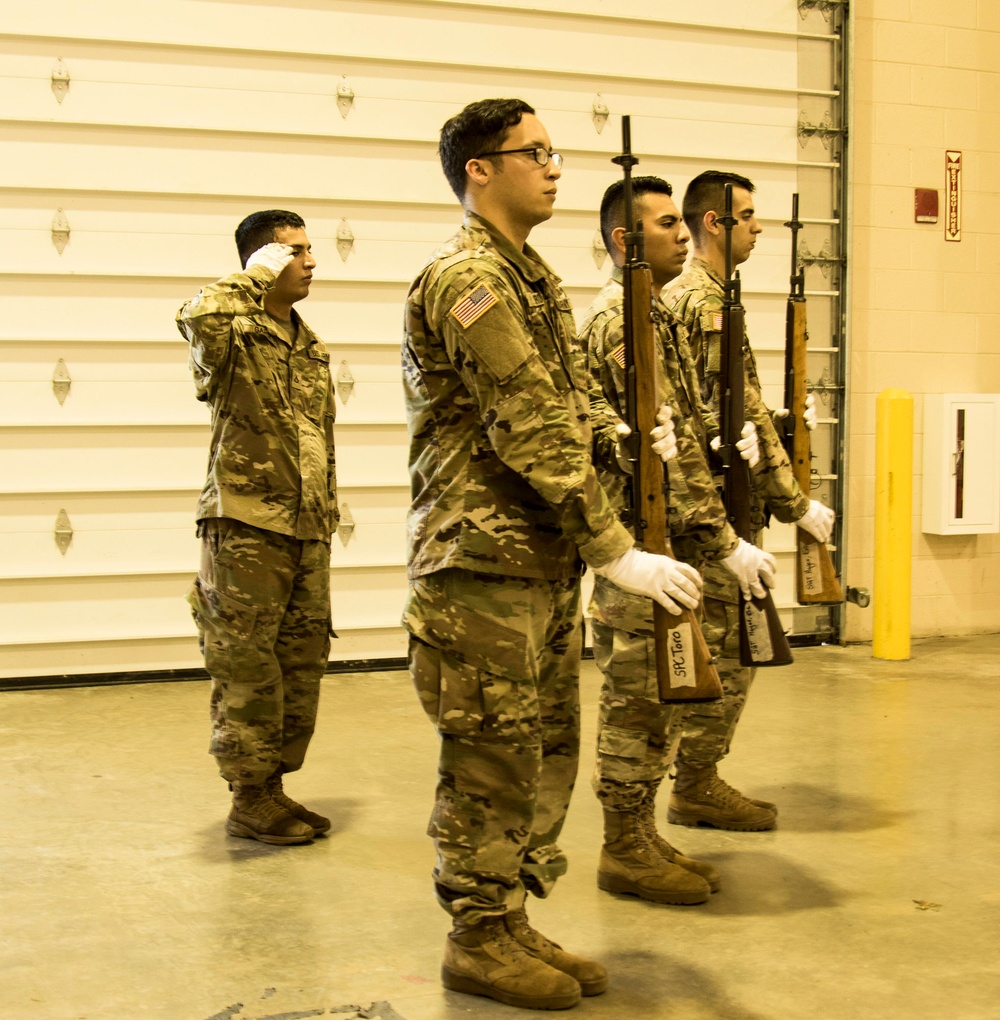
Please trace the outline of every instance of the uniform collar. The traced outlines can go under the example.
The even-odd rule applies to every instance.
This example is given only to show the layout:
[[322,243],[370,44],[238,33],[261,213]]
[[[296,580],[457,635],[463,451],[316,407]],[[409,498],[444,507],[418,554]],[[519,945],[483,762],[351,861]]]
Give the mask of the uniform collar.
[[707,276],[721,287],[724,287],[725,282],[723,278],[710,264],[703,260],[698,258],[693,258],[691,264],[691,268],[696,270]]
[[474,212],[466,211],[463,224],[463,228],[471,234],[484,233],[488,236],[490,244],[509,262],[515,265],[526,279],[535,282],[548,278],[557,283],[561,280],[530,245],[525,244],[523,251],[519,249],[489,221]]
[[[669,310],[663,301],[662,292],[653,294],[653,301],[654,307],[668,322],[673,323],[679,321],[675,315]],[[623,267],[615,265],[612,269],[609,282],[617,285],[623,288],[624,284],[624,274]]]

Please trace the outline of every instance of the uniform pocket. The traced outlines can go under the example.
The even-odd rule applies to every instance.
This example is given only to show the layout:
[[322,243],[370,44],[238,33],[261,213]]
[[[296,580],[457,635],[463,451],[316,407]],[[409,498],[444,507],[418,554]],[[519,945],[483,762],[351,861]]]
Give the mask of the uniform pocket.
[[253,639],[258,610],[235,600],[207,584],[200,577],[195,580],[187,598],[200,633],[206,668],[211,677],[223,680],[242,679],[257,672],[258,662]]
[[440,733],[455,736],[467,736],[480,733],[483,728],[485,715],[479,671],[450,653],[431,646],[415,638],[411,638],[409,656],[411,678],[425,712]]

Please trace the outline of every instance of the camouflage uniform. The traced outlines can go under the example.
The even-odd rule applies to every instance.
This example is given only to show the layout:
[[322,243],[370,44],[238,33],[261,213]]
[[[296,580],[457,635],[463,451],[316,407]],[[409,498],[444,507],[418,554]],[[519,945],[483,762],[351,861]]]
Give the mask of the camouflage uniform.
[[[737,609],[741,596],[735,577],[720,565],[709,563],[704,570],[704,635],[712,653],[720,658],[717,664],[725,695],[720,702],[690,706],[675,727],[670,737],[679,740],[676,760],[697,770],[716,764],[727,752],[756,670],[739,665]],[[755,358],[745,335],[744,348],[746,416],[756,425],[761,461],[753,472],[752,541],[757,541],[770,513],[782,522],[791,523],[803,516],[809,508],[809,498],[801,492],[762,396]],[[724,280],[706,263],[696,257],[684,274],[666,288],[665,302],[687,327],[703,396],[714,413],[719,413],[718,382],[721,350],[720,315],[724,305]]]
[[210,404],[212,415],[208,476],[196,511],[202,545],[202,567],[189,596],[212,684],[210,749],[224,778],[234,783],[261,784],[279,768],[286,773],[300,768],[314,727],[320,679],[328,663],[330,635],[329,542],[338,518],[333,441],[334,404],[328,353],[323,343],[292,310],[297,338],[292,346],[263,309],[263,298],[276,277],[272,269],[258,265],[205,287],[177,313],[177,326],[190,344],[190,361],[198,398]]
[[402,363],[410,436],[411,505],[408,522],[410,592],[402,621],[410,633],[410,667],[422,705],[441,736],[438,790],[428,831],[436,843],[435,885],[439,903],[465,926],[519,908],[527,889],[544,896],[567,865],[557,844],[577,769],[579,733],[577,681],[580,640],[579,576],[582,560],[599,566],[625,553],[632,544],[600,485],[590,459],[591,437],[584,354],[577,343],[569,304],[554,273],[528,245],[520,251],[487,222],[470,212],[458,234],[435,254],[415,280],[407,299]]
[[[653,642],[652,604],[649,599],[631,594],[598,576],[589,610],[593,620],[594,654],[604,678],[599,709],[598,752],[592,784],[605,809],[635,812],[648,792],[654,791],[667,771],[670,725],[684,714],[684,707],[663,705],[659,701]],[[653,308],[659,366],[658,394],[672,407],[678,453],[668,466],[668,523],[675,555],[697,566],[733,552],[738,539],[729,524],[708,464],[710,436],[718,432],[716,421],[704,405],[684,327],[656,297]],[[607,402],[617,417],[625,417],[624,331],[624,297],[621,268],[614,268],[611,278],[592,303],[580,332],[588,347],[592,409],[599,410]],[[616,437],[612,428],[595,426],[595,444],[603,483],[619,510],[625,511],[629,497],[626,480],[614,456]]]

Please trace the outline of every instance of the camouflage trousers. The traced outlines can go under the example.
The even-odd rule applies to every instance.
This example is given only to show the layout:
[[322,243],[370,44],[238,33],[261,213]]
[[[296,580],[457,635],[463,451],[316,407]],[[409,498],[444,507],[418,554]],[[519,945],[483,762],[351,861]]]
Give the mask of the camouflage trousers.
[[743,710],[756,670],[741,666],[739,660],[738,629],[738,605],[706,597],[703,601],[703,632],[710,650],[716,658],[716,665],[723,688],[723,697],[718,701],[691,705],[672,723],[667,742],[677,742],[676,762],[697,770],[716,764],[728,754],[731,741]]
[[211,680],[211,753],[215,756],[221,775],[230,782],[262,783],[280,767],[288,773],[301,767],[315,726],[320,680],[328,664],[330,641],[329,543],[317,540],[299,540],[228,519],[207,518],[198,524],[202,545],[201,570],[188,597],[199,632],[201,648]]
[[557,844],[575,781],[579,754],[579,702],[578,689],[581,631],[579,580],[547,581],[446,569],[412,581],[403,622],[410,634],[409,661],[412,680],[423,707],[441,738],[437,790],[427,834],[434,838],[437,856],[433,877],[438,901],[458,922],[469,925],[520,907],[527,891],[545,897],[568,864]]
[[597,751],[592,786],[604,809],[623,812],[636,810],[648,793],[653,792],[665,776],[671,756],[669,732],[686,708],[681,705],[665,705],[660,702],[656,668],[652,605],[649,599],[626,592],[601,577],[596,577],[591,606],[594,657],[603,677],[599,703]]

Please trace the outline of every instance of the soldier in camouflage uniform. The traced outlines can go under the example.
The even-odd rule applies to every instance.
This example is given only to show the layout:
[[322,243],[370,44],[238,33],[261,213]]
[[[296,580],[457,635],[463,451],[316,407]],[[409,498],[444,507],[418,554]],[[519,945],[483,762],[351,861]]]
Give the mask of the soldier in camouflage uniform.
[[[692,706],[675,725],[672,737],[679,739],[674,767],[675,779],[668,806],[668,821],[688,825],[704,824],[732,830],[766,830],[776,825],[777,805],[745,796],[719,777],[716,766],[728,750],[756,670],[739,664],[737,607],[740,594],[730,574],[711,562],[705,569],[704,632],[711,651],[720,658],[717,664],[726,695],[719,703]],[[733,214],[737,221],[731,238],[734,267],[748,259],[760,230],[753,208],[753,183],[740,175],[709,171],[696,177],[687,188],[683,205],[684,220],[693,238],[694,257],[687,271],[668,288],[665,302],[687,327],[704,398],[715,414],[719,411],[718,381],[721,343],[721,312],[724,304],[725,230],[719,221],[724,209],[724,185],[733,184]],[[764,401],[754,355],[745,336],[744,345],[746,411],[760,438],[761,463],[754,475],[753,538],[756,543],[770,513],[785,523],[793,522],[824,542],[829,538],[834,519],[833,511],[801,492]],[[815,413],[810,409],[806,424],[815,425]]]
[[[595,657],[604,677],[601,695],[597,754],[593,784],[604,811],[605,837],[597,877],[601,889],[636,895],[655,903],[703,903],[719,886],[719,875],[712,866],[686,858],[656,832],[654,803],[658,788],[667,771],[670,746],[667,733],[686,708],[659,703],[651,601],[632,595],[599,576],[590,606]],[[682,272],[689,239],[667,182],[657,177],[636,177],[632,181],[636,222],[642,225],[654,296],[652,311],[659,359],[658,393],[673,409],[678,451],[667,472],[669,484],[667,514],[675,554],[698,567],[706,560],[722,564],[739,582],[763,594],[760,578],[773,583],[774,558],[738,538],[728,523],[708,462],[711,438],[719,433],[717,422],[705,407],[683,325],[666,309],[658,295],[663,286]],[[581,328],[581,339],[587,343],[597,456],[603,485],[620,513],[631,507],[626,477],[616,455],[616,437],[598,417],[607,404],[621,417],[626,411],[623,274],[625,221],[624,184],[620,180],[607,189],[601,207],[601,231],[614,264],[611,277],[592,304]],[[744,456],[751,461],[756,448],[751,424],[740,442]]]
[[308,295],[314,263],[303,220],[293,212],[269,210],[247,216],[235,234],[243,270],[205,287],[177,313],[177,326],[190,344],[190,360],[198,398],[211,406],[211,435],[208,474],[196,515],[202,544],[201,569],[189,596],[211,682],[211,751],[234,796],[225,830],[230,834],[279,845],[301,843],[330,828],[330,820],[305,808],[284,794],[281,775],[301,768],[315,724],[320,680],[327,667],[331,632],[329,572],[330,537],[338,519],[333,434],[335,410],[327,349],[291,306]]
[[442,980],[446,987],[527,1008],[565,1008],[608,987],[607,973],[600,965],[565,952],[527,924],[525,892],[545,897],[567,866],[558,842],[577,770],[579,734],[578,669],[581,646],[580,575],[583,561],[667,606],[698,604],[698,573],[674,560],[638,552],[612,509],[593,469],[585,357],[577,342],[569,303],[553,271],[525,241],[532,228],[551,216],[562,160],[530,106],[518,100],[485,100],[470,104],[441,129],[440,154],[445,175],[465,211],[463,226],[423,267],[407,295],[402,363],[409,429],[412,500],[408,521],[410,591],[402,620],[410,634],[410,670],[421,704],[440,735],[439,781],[429,829],[436,845],[435,892],[454,923],[445,946]]

